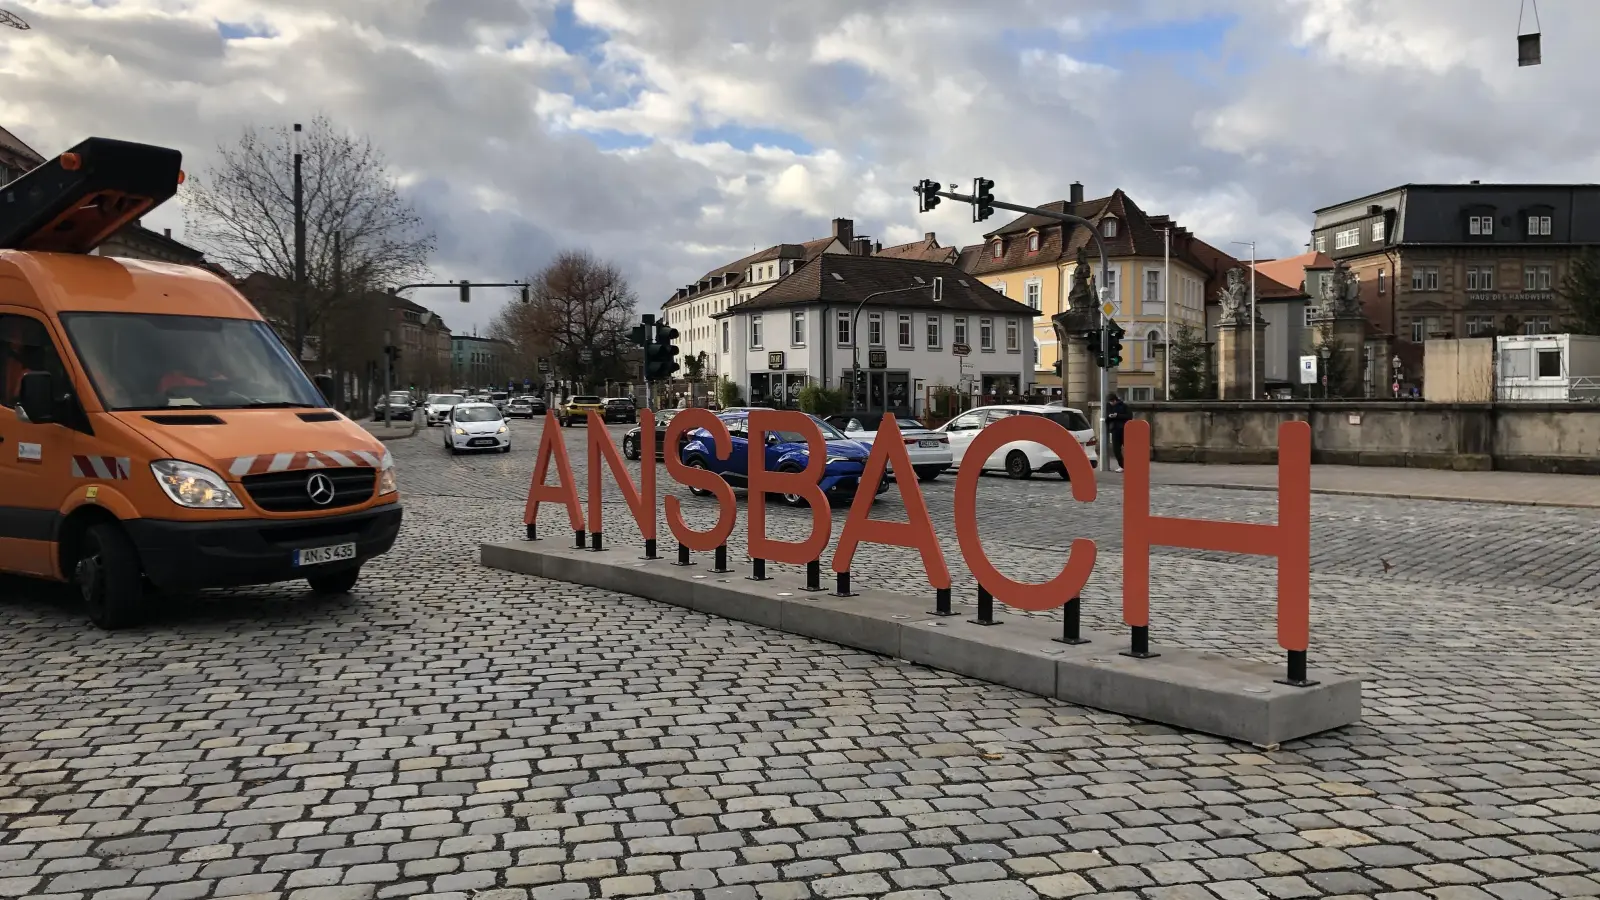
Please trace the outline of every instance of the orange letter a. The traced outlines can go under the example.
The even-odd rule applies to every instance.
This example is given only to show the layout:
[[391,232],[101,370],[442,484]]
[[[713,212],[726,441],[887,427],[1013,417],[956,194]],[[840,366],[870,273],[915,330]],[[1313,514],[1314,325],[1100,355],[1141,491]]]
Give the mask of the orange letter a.
[[[575,488],[575,484],[561,429],[553,411],[548,411],[536,459],[536,463],[525,507],[524,521],[527,526],[536,526],[539,503],[546,501],[562,503],[566,506],[572,530],[581,537],[585,529],[581,503]],[[545,480],[551,458],[556,461],[558,484],[546,485]]]
[[[929,583],[936,589],[948,589],[951,584],[949,572],[917,481],[904,439],[893,414],[885,416],[876,435],[833,558],[832,567],[836,573],[848,571],[858,544],[864,541],[919,550]],[[880,483],[890,463],[908,515],[907,522],[875,520],[869,516]]]

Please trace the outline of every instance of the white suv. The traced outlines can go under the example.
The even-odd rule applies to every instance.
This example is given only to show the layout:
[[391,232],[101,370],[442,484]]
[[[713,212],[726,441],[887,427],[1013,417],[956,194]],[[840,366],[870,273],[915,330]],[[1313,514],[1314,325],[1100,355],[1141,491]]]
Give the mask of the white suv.
[[936,430],[947,435],[956,467],[977,464],[984,470],[1004,470],[1011,478],[1022,479],[1030,478],[1034,472],[1054,472],[1069,480],[1069,474],[1059,457],[1045,445],[1028,441],[1014,441],[1001,446],[985,460],[968,460],[964,453],[981,430],[1002,418],[1018,415],[1036,415],[1055,421],[1069,431],[1084,449],[1091,463],[1098,463],[1097,442],[1092,424],[1081,411],[1073,408],[1032,405],[1003,405],[976,408],[956,417]]

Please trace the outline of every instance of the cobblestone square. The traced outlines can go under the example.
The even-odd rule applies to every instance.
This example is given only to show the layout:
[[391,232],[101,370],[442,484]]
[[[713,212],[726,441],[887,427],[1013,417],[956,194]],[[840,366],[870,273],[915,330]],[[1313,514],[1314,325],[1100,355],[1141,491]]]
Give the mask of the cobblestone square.
[[[1046,700],[911,665],[625,596],[478,567],[478,543],[517,538],[541,423],[516,423],[513,454],[449,457],[435,432],[393,442],[408,518],[395,552],[371,565],[352,597],[317,601],[298,584],[173,598],[140,629],[100,634],[60,592],[15,580],[0,583],[0,897],[155,900],[241,896],[303,900],[433,897],[467,900],[793,900],[878,897],[960,900],[1378,897],[1399,900],[1529,900],[1600,896],[1600,511],[1315,495],[1311,665],[1367,679],[1364,723],[1269,751]],[[1076,504],[1063,480],[983,478],[980,508],[985,548],[1013,578],[1050,577],[1072,537],[1093,537],[1101,554],[1083,604],[1087,627],[1119,632],[1119,491],[1108,480],[1094,504]],[[1152,641],[1274,661],[1271,560],[1158,549],[1153,563]],[[1155,513],[1271,522],[1270,493],[1157,485]],[[926,594],[914,554],[866,545],[852,571],[857,583]],[[951,528],[953,476],[923,486],[963,603],[974,598]],[[606,479],[610,552],[638,552],[624,503]],[[999,608],[1002,627],[1056,630],[1060,619]],[[577,479],[587,490],[583,427],[565,432]],[[771,533],[794,538],[809,519],[774,508]],[[713,506],[672,485],[662,473],[663,490],[682,494],[691,519],[707,520]],[[540,518],[551,539],[567,537],[564,513],[551,507]],[[879,501],[878,518],[901,515],[893,489]],[[743,559],[743,521],[729,544],[735,564]]]

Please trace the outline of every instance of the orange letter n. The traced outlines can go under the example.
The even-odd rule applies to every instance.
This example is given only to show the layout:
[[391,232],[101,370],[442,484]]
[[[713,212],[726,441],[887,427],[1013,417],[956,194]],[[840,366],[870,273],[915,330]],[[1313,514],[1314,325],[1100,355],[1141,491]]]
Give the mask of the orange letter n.
[[1156,516],[1150,515],[1150,424],[1136,419],[1125,425],[1123,605],[1125,623],[1136,629],[1149,628],[1150,554],[1153,545],[1277,557],[1278,566],[1277,591],[1277,630],[1279,646],[1291,652],[1291,665],[1298,653],[1302,668],[1309,640],[1310,568],[1310,484],[1311,430],[1304,421],[1283,422],[1279,428],[1278,469],[1278,523],[1271,525]]
[[[582,545],[585,526],[580,503],[560,427],[552,410],[547,415],[537,454],[535,468],[525,507],[524,521],[531,539],[535,532],[539,504],[545,501],[558,502],[566,506],[571,526],[577,537],[578,545]],[[544,483],[552,457],[556,461],[558,484],[552,485]]]

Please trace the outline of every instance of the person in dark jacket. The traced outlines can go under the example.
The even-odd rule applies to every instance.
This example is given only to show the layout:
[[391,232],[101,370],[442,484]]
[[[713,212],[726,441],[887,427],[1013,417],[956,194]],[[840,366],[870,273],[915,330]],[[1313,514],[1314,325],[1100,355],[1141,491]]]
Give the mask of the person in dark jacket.
[[1109,439],[1116,463],[1115,472],[1121,472],[1123,468],[1123,441],[1125,424],[1131,417],[1130,411],[1118,394],[1112,393],[1108,399],[1107,412]]

